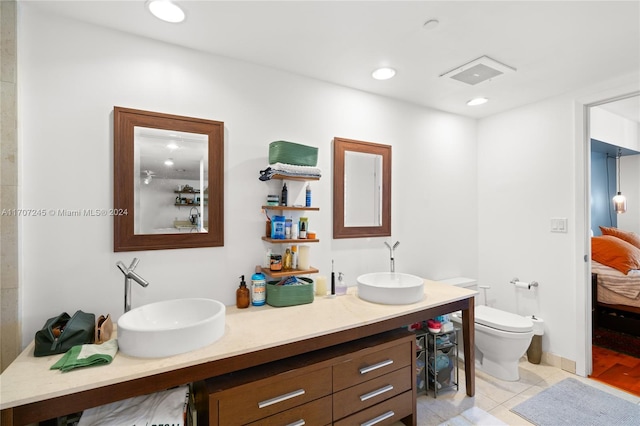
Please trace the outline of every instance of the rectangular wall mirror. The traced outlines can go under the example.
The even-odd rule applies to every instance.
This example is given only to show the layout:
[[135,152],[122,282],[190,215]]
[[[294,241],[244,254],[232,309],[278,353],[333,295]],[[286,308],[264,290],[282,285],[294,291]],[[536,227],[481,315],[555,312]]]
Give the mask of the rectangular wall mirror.
[[223,147],[224,123],[216,121],[116,107],[114,111],[114,208],[127,214],[114,216],[114,251],[126,251],[221,246],[224,242],[223,178],[224,174]]
[[340,138],[334,138],[334,171],[333,234],[334,238],[352,238],[386,236],[391,236],[391,146],[386,145]]

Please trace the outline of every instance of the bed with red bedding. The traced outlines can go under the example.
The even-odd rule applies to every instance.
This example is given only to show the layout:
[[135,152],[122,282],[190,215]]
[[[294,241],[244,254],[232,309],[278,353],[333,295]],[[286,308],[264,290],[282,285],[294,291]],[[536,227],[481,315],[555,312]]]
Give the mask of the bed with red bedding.
[[600,227],[602,231],[602,236],[592,237],[592,257],[593,317],[594,327],[599,326],[640,336],[640,235],[615,228]]

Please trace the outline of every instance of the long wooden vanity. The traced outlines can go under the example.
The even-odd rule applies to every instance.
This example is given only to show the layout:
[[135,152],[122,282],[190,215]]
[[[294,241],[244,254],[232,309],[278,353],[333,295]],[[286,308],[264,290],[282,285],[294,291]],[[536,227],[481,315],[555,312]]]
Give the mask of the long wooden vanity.
[[[234,396],[246,386],[275,390],[274,394],[254,391],[241,400],[247,424],[271,416],[295,421],[301,406],[306,413],[326,414],[312,424],[347,424],[368,420],[392,411],[406,424],[416,424],[414,370],[411,337],[399,327],[462,309],[467,396],[475,395],[473,340],[475,292],[426,280],[424,301],[409,305],[379,305],[360,300],[353,292],[333,299],[319,298],[310,304],[281,308],[264,307],[241,310],[228,306],[225,335],[218,341],[202,349],[168,358],[140,359],[118,354],[110,365],[82,369],[65,373],[48,369],[60,356],[33,358],[33,343],[2,373],[0,406],[2,426],[27,424],[81,411],[88,408],[193,382],[206,398],[204,402],[208,416],[198,416],[199,424],[230,424],[222,420],[235,416]],[[258,403],[278,397],[277,390],[295,388],[300,381],[312,388],[304,389],[303,398],[270,410],[256,410]],[[390,359],[394,362],[375,369],[371,374],[353,373],[364,365],[382,365]],[[277,373],[277,379],[265,372]],[[373,391],[373,396],[360,400]]]

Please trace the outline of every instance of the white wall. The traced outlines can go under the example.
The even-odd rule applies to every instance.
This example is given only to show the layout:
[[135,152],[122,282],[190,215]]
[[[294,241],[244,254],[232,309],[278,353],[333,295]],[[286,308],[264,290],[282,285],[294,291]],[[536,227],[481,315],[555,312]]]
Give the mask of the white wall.
[[593,107],[590,111],[590,124],[591,138],[614,145],[633,150],[640,151],[640,132],[638,123],[620,116],[612,113],[600,107]]
[[[591,297],[588,263],[583,260],[588,253],[588,152],[586,138],[585,105],[636,91],[639,83],[638,75],[633,74],[607,80],[598,85],[515,109],[478,121],[478,147],[479,283],[493,287],[488,292],[489,305],[525,315],[535,314],[545,320],[545,333],[542,344],[543,350],[576,362],[576,372],[584,375],[590,373],[590,322],[589,301]],[[568,233],[550,233],[550,219],[555,217],[568,219]],[[532,291],[517,289],[509,282],[515,277],[527,281],[539,281],[539,288]],[[630,192],[638,191],[637,168],[630,167],[623,180],[633,180],[635,172],[637,185],[631,185]]]
[[[249,64],[217,57],[52,16],[42,16],[33,5],[23,2],[19,5],[19,90],[20,208],[42,209],[110,208],[113,195],[113,106],[119,106],[219,120],[225,122],[225,247],[213,248],[114,253],[112,217],[37,217],[20,219],[20,274],[24,346],[46,319],[63,311],[123,314],[123,277],[114,264],[120,259],[128,264],[134,256],[141,258],[137,271],[151,283],[146,289],[133,286],[133,306],[174,297],[211,297],[233,305],[240,274],[250,275],[269,246],[259,239],[264,232],[264,217],[259,209],[268,193],[279,193],[279,183],[258,181],[259,171],[267,165],[268,142],[284,139],[319,147],[319,167],[324,171],[322,180],[313,184],[313,203],[322,209],[307,215],[321,242],[311,248],[312,264],[328,275],[332,258],[351,286],[359,273],[388,269],[388,253],[382,238],[337,240],[331,239],[332,137],[343,137],[393,145],[393,240],[402,241],[396,252],[396,269],[435,279],[459,275],[477,276],[478,245],[477,240],[476,125],[473,120],[431,110]],[[290,201],[304,201],[304,184],[290,184]]]
[[[533,104],[480,120],[478,125],[479,283],[492,286],[488,293],[489,305],[524,315],[534,314],[545,319],[546,333],[543,337],[543,349],[572,360],[576,360],[576,305],[576,278],[574,268],[576,250],[574,242],[576,227],[574,204],[575,170],[573,122],[573,102],[568,98],[560,97]],[[552,217],[568,218],[568,233],[550,233],[550,221]],[[527,281],[539,281],[538,290],[516,289],[510,282],[515,277]]]

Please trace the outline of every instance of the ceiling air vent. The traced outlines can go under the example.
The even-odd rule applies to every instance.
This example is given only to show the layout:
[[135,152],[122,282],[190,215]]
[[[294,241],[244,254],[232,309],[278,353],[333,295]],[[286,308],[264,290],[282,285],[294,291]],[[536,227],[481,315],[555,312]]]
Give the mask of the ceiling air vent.
[[440,77],[449,77],[453,79],[470,85],[474,85],[501,75],[507,73],[516,71],[516,69],[499,62],[487,56],[483,56],[474,60],[445,73],[440,75]]

